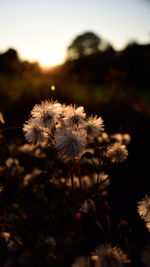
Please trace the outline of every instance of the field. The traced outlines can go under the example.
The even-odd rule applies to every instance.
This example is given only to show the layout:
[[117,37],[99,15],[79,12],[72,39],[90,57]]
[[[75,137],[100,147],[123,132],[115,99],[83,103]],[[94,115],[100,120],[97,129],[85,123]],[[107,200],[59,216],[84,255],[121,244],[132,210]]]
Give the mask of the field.
[[[148,60],[140,79],[138,74],[134,76],[133,68],[129,71],[123,71],[123,62],[116,71],[116,63],[107,71],[103,62],[101,70],[94,56],[68,62],[52,70],[42,71],[38,65],[22,62],[14,55],[14,64],[6,64],[7,68],[0,71],[0,193],[0,246],[1,250],[0,259],[0,265],[4,267],[31,266],[56,266],[65,267],[136,266],[148,266],[150,257],[149,210],[150,205],[149,192],[150,184],[149,180],[150,108],[148,69]],[[103,68],[107,73],[100,74]],[[104,63],[109,57],[105,55]],[[131,80],[130,71],[133,75]],[[137,45],[136,49],[141,49]],[[104,58],[104,54],[99,56]]]

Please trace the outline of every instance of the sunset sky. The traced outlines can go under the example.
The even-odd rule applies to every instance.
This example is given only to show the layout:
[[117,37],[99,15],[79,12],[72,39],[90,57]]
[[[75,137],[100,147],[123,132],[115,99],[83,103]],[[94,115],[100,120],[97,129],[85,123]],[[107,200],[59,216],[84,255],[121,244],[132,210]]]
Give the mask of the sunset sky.
[[130,40],[136,40],[140,43],[146,43],[150,42],[150,0],[66,0],[0,0],[0,53],[11,47],[17,50],[22,59],[32,61],[39,61],[42,66],[51,66],[62,63],[64,61],[66,54],[66,48],[74,38],[74,37],[87,31],[92,31],[99,36],[111,42],[115,49],[122,49]]

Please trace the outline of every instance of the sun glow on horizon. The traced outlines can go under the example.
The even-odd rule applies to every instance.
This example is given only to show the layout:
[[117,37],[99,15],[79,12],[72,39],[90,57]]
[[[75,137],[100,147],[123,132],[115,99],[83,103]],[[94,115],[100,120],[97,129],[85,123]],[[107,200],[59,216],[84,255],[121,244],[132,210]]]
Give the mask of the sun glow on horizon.
[[46,68],[51,67],[62,64],[64,61],[65,60],[64,56],[64,52],[60,51],[56,48],[51,49],[47,47],[43,47],[39,49],[37,50],[39,51],[36,51],[37,56],[36,56],[38,63],[39,61],[40,66]]
[[60,60],[59,56],[57,59],[57,55],[56,57],[54,53],[54,55],[50,55],[46,56],[48,55],[41,55],[43,54],[39,55],[37,61],[39,62],[40,66],[44,67],[45,68],[52,67],[57,65],[61,65],[59,64],[63,63],[63,60]]
[[19,53],[21,58],[33,62],[38,61],[41,67],[47,68],[62,64],[65,60],[66,48],[75,37],[87,31],[94,31],[100,38],[108,40],[112,45],[118,49],[121,49],[128,40],[137,40],[142,43],[149,42],[150,15],[149,17],[150,6],[149,1],[135,0],[132,1],[128,0],[125,1],[121,0],[101,0],[85,1],[86,5],[79,0],[74,1],[62,0],[64,1],[55,0],[57,1],[47,0],[40,1],[18,0],[6,0],[4,1],[0,1],[0,33],[1,39],[0,48],[0,52],[7,47],[15,47]]

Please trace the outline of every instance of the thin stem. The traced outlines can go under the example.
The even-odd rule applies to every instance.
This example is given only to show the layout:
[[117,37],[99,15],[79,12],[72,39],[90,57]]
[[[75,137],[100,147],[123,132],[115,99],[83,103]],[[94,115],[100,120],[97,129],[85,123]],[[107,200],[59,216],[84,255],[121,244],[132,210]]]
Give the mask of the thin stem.
[[78,160],[76,160],[76,165],[79,179],[79,182],[80,190],[82,190],[82,186],[81,175],[80,164]]
[[100,170],[103,164],[103,160],[99,158],[98,159],[98,163],[99,163],[98,168],[98,172],[97,181],[97,185],[99,183],[100,179]]
[[98,189],[99,194],[100,193],[102,192],[106,189],[105,188],[101,188],[103,189],[99,190],[99,186],[100,186],[107,181],[110,177],[108,176],[106,179],[96,184],[93,191],[89,197],[89,198],[93,198],[96,194]]
[[23,247],[23,245],[18,242],[18,241],[11,237],[9,238],[7,238],[17,244],[18,246]]
[[44,131],[52,140],[54,144],[56,143],[53,135],[52,136],[49,132],[45,131]]
[[96,219],[96,223],[100,230],[103,236],[104,240],[106,240],[106,234],[104,229],[102,225],[99,221],[99,219]]
[[[5,146],[7,150],[8,155],[10,155],[11,154],[9,148],[9,146],[4,135],[2,135],[4,134],[0,132],[0,138],[3,143]],[[1,131],[1,130],[0,129],[0,131]]]
[[110,177],[108,176],[106,179],[98,183],[98,185],[101,185],[107,181]]
[[72,188],[72,192],[74,192],[74,183],[73,170],[73,165],[70,166],[71,172],[71,180]]
[[97,185],[99,183],[100,175],[100,165],[101,167],[100,159],[98,157],[98,161],[99,165],[98,163],[98,168],[97,181]]

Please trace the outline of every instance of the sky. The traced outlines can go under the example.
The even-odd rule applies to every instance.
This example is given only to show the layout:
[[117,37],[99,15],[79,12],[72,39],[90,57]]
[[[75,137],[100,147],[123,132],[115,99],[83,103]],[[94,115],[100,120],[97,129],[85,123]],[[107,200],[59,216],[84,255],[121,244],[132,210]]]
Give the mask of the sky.
[[0,54],[11,47],[17,50],[21,59],[32,61],[30,62],[37,61],[43,66],[53,66],[64,62],[66,55],[66,50],[70,43],[76,36],[88,31],[94,32],[95,34],[111,43],[115,49],[120,50],[130,41],[135,40],[140,43],[150,43],[150,0],[0,0]]

